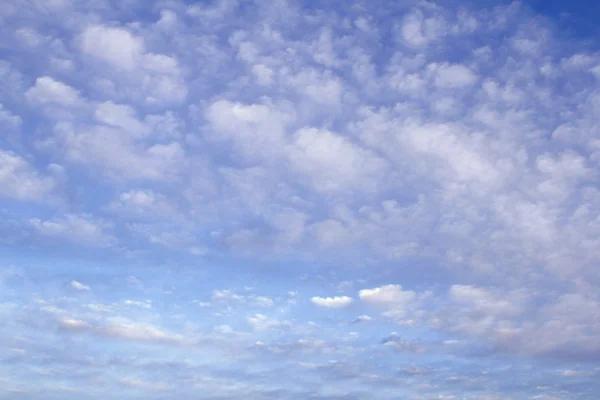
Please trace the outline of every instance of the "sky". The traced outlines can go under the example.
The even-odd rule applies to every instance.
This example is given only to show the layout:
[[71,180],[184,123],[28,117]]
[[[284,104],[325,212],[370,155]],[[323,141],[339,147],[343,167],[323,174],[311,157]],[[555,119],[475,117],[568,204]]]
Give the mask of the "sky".
[[364,0],[351,1],[247,0],[2,0],[0,8],[0,399],[121,399],[526,400],[597,400],[600,386],[600,44],[594,21],[600,10],[587,9],[583,1],[559,2]]

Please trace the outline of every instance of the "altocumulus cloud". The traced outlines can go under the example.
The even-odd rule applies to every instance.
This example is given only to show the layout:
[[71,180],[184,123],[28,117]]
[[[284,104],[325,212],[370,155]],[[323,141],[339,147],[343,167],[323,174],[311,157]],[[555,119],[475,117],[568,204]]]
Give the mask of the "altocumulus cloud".
[[588,33],[563,28],[570,20],[535,12],[524,3],[489,0],[484,2],[358,0],[344,4],[290,0],[126,1],[3,0],[0,9],[0,179],[0,398],[104,399],[117,392],[122,398],[273,399],[560,399],[595,400],[600,389],[600,191],[597,184],[600,167],[600,52]]

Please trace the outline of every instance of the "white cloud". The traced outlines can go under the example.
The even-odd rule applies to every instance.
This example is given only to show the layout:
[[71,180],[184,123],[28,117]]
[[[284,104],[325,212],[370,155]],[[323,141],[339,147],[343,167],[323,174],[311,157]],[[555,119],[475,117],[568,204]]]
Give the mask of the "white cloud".
[[219,0],[210,5],[198,4],[194,4],[187,7],[186,12],[188,15],[202,19],[214,20],[218,20],[226,17],[236,10],[239,5],[238,0]]
[[260,85],[271,85],[274,81],[274,71],[268,67],[262,64],[257,64],[252,67],[252,70],[255,75],[257,80]]
[[116,239],[109,233],[112,227],[110,223],[92,218],[86,215],[68,214],[62,217],[44,221],[36,218],[29,221],[32,228],[41,235],[51,238],[56,238],[65,239],[73,242],[79,244],[92,247],[107,247],[116,243]]
[[361,300],[369,304],[402,307],[407,305],[416,299],[416,293],[413,291],[404,291],[400,285],[386,285],[371,289],[364,289],[359,291],[359,296]]
[[342,83],[338,78],[333,76],[328,72],[322,72],[312,69],[307,69],[297,74],[284,75],[285,79],[284,82],[292,87],[305,97],[316,104],[316,110],[320,106],[336,108],[341,104],[344,87]]
[[[98,304],[81,305],[67,296],[39,307],[42,318],[58,318],[57,340],[71,331],[96,354],[92,335],[144,343],[198,344],[188,334],[204,330],[225,338],[237,351],[216,361],[256,362],[256,371],[269,372],[248,348],[259,340],[273,365],[326,351],[349,363],[306,361],[325,384],[314,388],[308,380],[279,392],[243,383],[251,374],[223,387],[223,397],[265,398],[263,389],[282,397],[363,397],[363,387],[385,386],[398,377],[361,359],[370,349],[365,332],[391,322],[441,338],[425,346],[394,334],[382,341],[383,351],[452,353],[460,365],[486,364],[493,372],[466,379],[464,371],[424,371],[440,374],[430,381],[414,378],[405,391],[415,398],[451,397],[464,388],[483,399],[507,396],[480,393],[480,387],[498,387],[487,350],[554,359],[537,374],[563,380],[590,379],[577,368],[598,355],[600,228],[600,192],[595,188],[600,157],[598,130],[600,56],[514,6],[456,8],[435,2],[383,2],[376,12],[366,0],[345,8],[283,0],[257,4],[250,13],[235,0],[219,0],[198,4],[95,1],[91,9],[65,0],[31,0],[25,8],[14,0],[0,4],[0,32],[9,39],[1,42],[11,56],[11,63],[0,61],[0,123],[4,131],[23,129],[23,135],[0,135],[0,194],[7,200],[0,211],[0,243],[19,246],[14,253],[46,249],[30,242],[112,247],[111,255],[131,257],[115,264],[161,264],[134,272],[144,281],[123,298],[98,299]],[[274,279],[253,281],[257,291],[215,290],[189,311],[183,284],[237,270],[218,268],[231,262],[255,269],[258,260],[281,267],[329,266],[321,276],[296,269],[299,293],[313,292],[317,285],[345,295],[349,285],[335,286],[347,278],[359,285],[407,275],[396,268],[414,266],[409,280],[419,291],[390,284],[358,291],[359,305],[347,296],[307,298],[314,306],[377,312],[348,320],[360,336],[341,331],[328,318],[308,323],[302,313],[302,296],[258,296],[295,284]],[[134,363],[139,374],[120,383],[140,391],[152,390],[148,356],[161,365],[161,355],[134,345],[123,349],[122,363]],[[0,305],[7,338],[13,329],[33,341],[44,336],[44,320],[27,325],[13,313],[30,311],[37,303]],[[1,285],[15,302],[26,301],[19,291],[44,294],[42,278],[3,277]],[[50,359],[34,368],[42,388],[53,367],[77,358],[78,368],[111,361],[85,358],[79,345],[60,362]],[[184,280],[170,269],[191,254],[207,256],[200,271],[185,269]],[[188,381],[182,369],[173,375],[174,387],[212,387],[201,376]],[[336,337],[338,344],[330,346],[310,334]],[[147,18],[135,18],[142,4],[155,13]],[[367,369],[364,376],[354,373],[352,361]],[[199,349],[212,364],[213,342],[210,349]],[[124,311],[128,319],[104,319]],[[325,381],[331,377],[342,383],[334,388]],[[71,289],[90,289],[73,280]],[[160,301],[132,300],[157,295]],[[488,286],[452,284],[476,281]],[[169,330],[182,325],[183,335]],[[28,349],[24,359],[38,355]]]
[[[101,25],[90,25],[85,29],[80,38],[81,49],[87,54],[103,61],[121,71],[129,73],[124,77],[108,75],[113,78],[125,82],[127,86],[131,86],[131,90],[127,90],[124,94],[133,95],[138,99],[149,104],[175,103],[184,100],[187,95],[187,88],[183,80],[178,61],[170,56],[145,51],[145,43],[143,38],[135,35],[126,29]],[[112,83],[109,79],[107,82]]]
[[173,29],[179,25],[178,17],[176,13],[171,10],[165,9],[160,11],[160,18],[156,25],[163,29],[167,31]]
[[270,297],[264,296],[250,296],[250,298],[254,304],[255,304],[261,307],[270,307],[274,305],[274,301]]
[[315,223],[310,227],[318,243],[323,246],[327,247],[348,244],[352,239],[352,235],[349,229],[342,222],[335,220],[330,219]]
[[123,318],[112,318],[107,320],[106,324],[97,328],[96,331],[99,334],[120,339],[139,341],[157,342],[174,343],[181,344],[185,342],[185,336],[169,332],[149,323],[143,323],[131,321]]
[[207,254],[207,250],[198,243],[198,239],[192,234],[182,229],[163,230],[160,226],[156,226],[151,224],[130,224],[128,227],[131,232],[147,239],[150,243],[162,246],[169,249],[176,250],[185,251],[195,255],[203,255]]
[[74,280],[70,282],[70,286],[74,289],[80,291],[90,291],[91,289],[90,287],[81,283],[77,281]]
[[526,298],[524,293],[512,293],[509,298],[506,293],[502,294],[496,294],[486,289],[470,285],[453,285],[450,290],[450,295],[454,302],[471,305],[477,310],[492,315],[519,315],[522,311],[521,304]]
[[44,77],[37,78],[34,86],[27,90],[25,94],[29,101],[42,104],[55,104],[67,107],[71,107],[79,105],[82,101],[80,97],[79,91],[72,87],[47,76],[42,76]]
[[120,215],[127,216],[151,218],[170,217],[174,217],[176,212],[166,196],[147,189],[133,189],[122,193],[113,201],[109,205],[110,210]]
[[332,67],[339,66],[340,62],[336,53],[334,46],[332,31],[331,29],[325,28],[320,34],[313,44],[313,55],[314,60],[328,67]]
[[232,290],[216,290],[212,292],[211,299],[214,301],[242,301],[246,298],[243,296],[237,294]]
[[164,180],[178,174],[185,162],[185,151],[179,142],[173,141],[168,143],[148,144],[140,141],[135,137],[135,133],[124,129],[100,125],[90,126],[75,126],[68,124],[59,124],[54,128],[55,136],[64,147],[66,151],[66,156],[70,161],[103,168],[103,172],[115,179],[131,179]]
[[158,105],[166,103],[179,103],[185,99],[188,93],[187,87],[177,60],[169,56],[158,54],[149,53],[144,56],[143,65],[145,72],[141,81],[141,88],[146,95],[144,99],[147,104]]
[[445,22],[439,17],[424,17],[422,10],[415,10],[404,18],[400,26],[399,31],[401,39],[408,45],[419,48],[427,45],[435,40],[444,34]]
[[16,38],[27,46],[32,47],[36,47],[43,44],[43,43],[48,41],[49,38],[41,35],[34,29],[30,28],[20,28],[15,31]]
[[22,124],[22,120],[20,116],[14,114],[10,111],[4,107],[4,105],[0,103],[0,123],[4,126],[8,127],[9,131],[14,129],[15,131],[19,130]]
[[9,351],[14,355],[20,357],[25,355],[26,353],[26,351],[22,349],[14,348],[13,348]]
[[247,318],[248,322],[254,330],[259,331],[285,330],[289,329],[291,327],[291,323],[288,321],[284,321],[277,319],[269,317],[263,314],[256,314]]
[[334,297],[312,297],[311,300],[312,303],[320,307],[331,308],[343,308],[349,306],[353,301],[351,297],[345,296],[336,296]]
[[246,305],[263,307],[265,308],[272,307],[275,303],[271,297],[265,296],[261,296],[253,294],[246,296],[238,294],[232,290],[214,290],[211,295],[211,299],[213,303],[220,303],[218,302],[229,304],[232,302],[238,302]]
[[127,105],[116,104],[112,101],[108,101],[103,103],[98,104],[95,109],[94,116],[97,121],[107,125],[112,126],[126,130],[131,136],[140,136],[144,134],[147,129],[137,118],[135,109]]
[[152,304],[151,300],[137,301],[128,299],[124,301],[124,304],[130,306],[134,306],[146,309],[150,309],[152,308]]
[[64,329],[75,331],[83,331],[87,330],[91,328],[91,326],[88,322],[76,319],[67,318],[60,321],[60,327]]
[[132,70],[137,67],[144,52],[144,42],[142,38],[137,37],[127,30],[122,28],[118,28],[100,25],[92,25],[85,28],[81,36],[81,46],[83,51],[112,65],[127,70]]
[[227,141],[232,143],[235,150],[245,158],[252,161],[261,160],[267,160],[279,157],[287,127],[295,118],[293,113],[280,110],[271,104],[246,104],[224,100],[220,100],[211,104],[206,110],[205,115],[212,129],[206,133],[209,140],[218,141]]
[[562,371],[562,375],[571,377],[572,376],[584,376],[591,375],[591,373],[590,371],[586,371],[574,370],[567,369]]
[[457,64],[450,64],[446,63],[438,64],[433,63],[428,66],[429,71],[434,74],[434,84],[439,87],[444,88],[459,88],[469,86],[473,84],[477,81],[478,77],[471,69],[465,66]]
[[41,175],[27,160],[13,152],[0,150],[0,196],[24,200],[37,201],[41,202],[47,200],[49,194],[58,186],[58,181],[54,177]]
[[352,143],[348,139],[329,131],[311,128],[298,130],[294,135],[293,144],[288,147],[288,157],[293,169],[308,179],[319,191],[336,191],[351,188],[359,188],[363,190],[372,190],[377,187],[381,180],[385,179],[388,166],[386,162],[371,152]]

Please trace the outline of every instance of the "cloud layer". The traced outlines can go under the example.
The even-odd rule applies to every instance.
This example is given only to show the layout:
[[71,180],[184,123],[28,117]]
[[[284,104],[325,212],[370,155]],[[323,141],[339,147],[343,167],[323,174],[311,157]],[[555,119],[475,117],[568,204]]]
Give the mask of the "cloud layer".
[[125,398],[380,399],[596,399],[600,356],[600,192],[597,185],[600,157],[598,122],[600,59],[598,49],[520,3],[452,4],[445,2],[354,1],[350,6],[292,1],[217,0],[199,3],[176,1],[98,1],[88,4],[58,0],[5,0],[0,7],[0,43],[7,56],[0,60],[0,247],[0,318],[0,398],[104,398],[117,391]]

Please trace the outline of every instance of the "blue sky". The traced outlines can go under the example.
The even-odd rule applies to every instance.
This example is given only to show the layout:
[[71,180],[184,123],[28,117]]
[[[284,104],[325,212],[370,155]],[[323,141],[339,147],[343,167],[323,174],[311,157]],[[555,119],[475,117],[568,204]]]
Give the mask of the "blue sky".
[[0,399],[222,399],[517,400],[596,399],[600,388],[600,191],[597,184],[600,170],[600,58],[593,10],[580,2],[462,2],[382,1],[324,2],[225,0],[204,1],[4,0],[0,9]]

